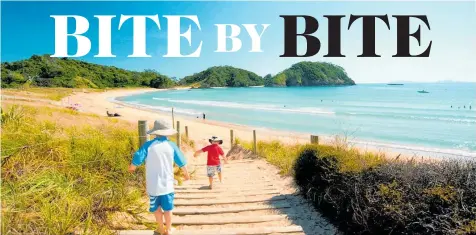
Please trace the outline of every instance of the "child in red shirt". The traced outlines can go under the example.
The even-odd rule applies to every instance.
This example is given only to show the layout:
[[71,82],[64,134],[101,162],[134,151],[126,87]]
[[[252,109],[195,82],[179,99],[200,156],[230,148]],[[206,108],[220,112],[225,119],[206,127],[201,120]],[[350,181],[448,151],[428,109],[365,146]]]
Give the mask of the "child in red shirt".
[[210,145],[207,146],[199,150],[194,153],[194,157],[197,157],[200,153],[207,152],[207,175],[209,178],[209,188],[212,189],[213,187],[213,178],[216,172],[218,173],[218,177],[221,183],[222,181],[222,177],[221,168],[220,157],[221,155],[224,159],[226,164],[227,163],[227,159],[224,155],[224,153],[222,149],[219,145],[221,145],[223,142],[219,137],[213,136],[209,139]]

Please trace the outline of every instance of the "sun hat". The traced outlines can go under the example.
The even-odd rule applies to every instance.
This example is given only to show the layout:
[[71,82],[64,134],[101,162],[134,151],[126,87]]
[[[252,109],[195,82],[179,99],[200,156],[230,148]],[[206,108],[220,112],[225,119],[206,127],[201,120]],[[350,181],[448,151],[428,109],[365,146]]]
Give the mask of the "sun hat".
[[210,143],[215,142],[219,142],[220,146],[223,142],[224,141],[220,138],[216,136],[212,136],[209,140]]
[[168,136],[173,135],[177,133],[177,131],[172,128],[168,122],[161,120],[156,120],[152,129],[147,132],[147,134],[164,136]]

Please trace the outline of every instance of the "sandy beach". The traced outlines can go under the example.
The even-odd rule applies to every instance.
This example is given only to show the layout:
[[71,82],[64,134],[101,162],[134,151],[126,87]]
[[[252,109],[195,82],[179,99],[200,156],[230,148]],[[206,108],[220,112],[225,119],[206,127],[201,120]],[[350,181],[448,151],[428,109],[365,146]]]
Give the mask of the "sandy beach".
[[[181,132],[184,133],[185,126],[188,126],[189,136],[192,140],[200,142],[206,141],[210,136],[214,135],[222,137],[224,141],[224,147],[228,149],[230,146],[230,130],[234,130],[234,137],[249,141],[253,140],[253,130],[256,130],[257,140],[262,141],[278,140],[288,144],[297,143],[309,143],[311,133],[296,133],[284,131],[273,130],[265,128],[248,126],[209,120],[203,120],[201,117],[195,118],[175,114],[174,118],[175,122],[180,120]],[[172,122],[172,118],[171,114],[154,110],[150,110],[130,104],[123,103],[114,99],[117,97],[127,96],[140,93],[161,91],[162,89],[140,88],[138,89],[116,89],[104,92],[76,92],[62,101],[63,104],[73,104],[77,103],[81,104],[81,111],[106,116],[106,111],[120,114],[122,116],[117,118],[136,123],[140,120],[147,120],[150,127],[155,119],[164,119]],[[390,148],[386,146],[373,145],[367,144],[355,143],[350,145],[358,148],[362,151],[385,153],[386,157],[393,158],[397,156],[408,158],[416,158],[420,159],[429,157],[433,158],[446,156],[454,157],[445,153],[439,153],[437,149],[435,152],[421,151],[417,148],[409,148],[403,145],[401,149]],[[329,144],[336,144],[340,142],[336,137],[326,136],[319,136],[320,143]],[[189,89],[187,88],[178,88],[181,89]]]
[[[81,111],[106,116],[106,111],[120,114],[122,116],[116,118],[136,123],[140,120],[147,120],[150,127],[156,119],[165,119],[172,123],[172,117],[170,113],[149,110],[120,102],[113,99],[116,97],[126,96],[140,93],[161,91],[158,89],[153,89],[145,88],[143,89],[119,89],[103,92],[93,92],[89,93],[77,92],[63,100],[66,105],[67,101],[71,104],[79,103],[81,106]],[[224,141],[224,147],[229,149],[230,143],[230,130],[234,130],[234,136],[247,141],[252,140],[253,136],[253,130],[256,130],[258,140],[279,140],[288,143],[308,143],[310,138],[309,135],[297,133],[291,133],[271,130],[257,127],[257,128],[247,126],[201,119],[203,118],[194,118],[178,115],[174,115],[175,122],[180,121],[181,128],[181,132],[185,133],[184,129],[187,125],[190,138],[196,141],[206,141],[212,135],[220,136]]]

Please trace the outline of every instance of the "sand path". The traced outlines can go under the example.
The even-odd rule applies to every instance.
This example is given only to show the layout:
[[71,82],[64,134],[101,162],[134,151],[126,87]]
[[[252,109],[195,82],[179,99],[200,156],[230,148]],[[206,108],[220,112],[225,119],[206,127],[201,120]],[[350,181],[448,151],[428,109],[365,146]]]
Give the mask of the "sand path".
[[[311,235],[330,234],[336,234],[337,230],[324,219],[303,199],[296,193],[289,177],[281,177],[275,167],[262,160],[233,160],[223,165],[223,183],[216,182],[213,189],[209,191],[205,166],[206,156],[196,159],[189,157],[189,170],[196,172],[192,180],[184,182],[184,184],[175,188],[176,195],[173,224],[176,229],[173,234],[180,235],[205,235],[272,234],[307,234]],[[127,235],[146,235],[153,234],[153,230],[122,230],[118,234]],[[142,215],[148,223],[154,223],[155,219],[151,213]],[[218,181],[216,175],[214,180]]]

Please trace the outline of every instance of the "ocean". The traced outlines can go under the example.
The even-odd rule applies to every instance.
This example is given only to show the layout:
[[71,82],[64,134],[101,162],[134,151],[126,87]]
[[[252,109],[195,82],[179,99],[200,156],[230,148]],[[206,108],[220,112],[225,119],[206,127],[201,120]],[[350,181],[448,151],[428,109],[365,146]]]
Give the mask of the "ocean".
[[[117,98],[116,100],[169,113],[174,106],[174,113],[201,118],[204,112],[207,119],[279,130],[308,133],[325,136],[346,136],[349,141],[358,144],[369,144],[400,149],[431,151],[453,155],[476,156],[476,83],[408,83],[403,85],[369,84],[341,87],[297,87],[275,88],[260,87],[248,88],[222,88],[162,91]],[[418,93],[421,89],[430,93]]]

